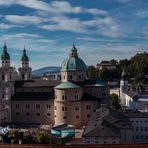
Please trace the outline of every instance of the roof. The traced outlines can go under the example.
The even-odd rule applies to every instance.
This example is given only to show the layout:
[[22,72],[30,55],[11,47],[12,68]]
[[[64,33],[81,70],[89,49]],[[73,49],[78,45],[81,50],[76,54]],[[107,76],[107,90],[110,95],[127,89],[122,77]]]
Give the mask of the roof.
[[80,88],[80,86],[72,82],[68,81],[66,82],[64,82],[56,86],[55,89],[73,89]]
[[86,127],[83,135],[85,136],[94,137],[118,137],[120,134],[120,130],[123,129],[127,129],[131,130],[132,128],[132,124],[130,122],[129,118],[123,114],[123,110],[122,112],[118,112],[118,111],[107,108],[105,107],[107,106],[103,106],[97,110],[92,114],[90,119]]
[[4,41],[3,53],[1,55],[1,60],[10,60],[10,57],[7,51],[6,41],[5,43]]
[[10,56],[7,51],[3,51],[3,53],[1,55],[1,60],[10,60]]
[[84,101],[93,101],[97,100],[97,101],[101,99],[99,98],[98,98],[92,95],[87,93],[83,93],[81,100]]
[[114,130],[106,126],[99,126],[97,127],[91,131],[87,133],[84,134],[84,137],[90,137],[88,136],[95,137],[119,137],[119,132],[117,132]]
[[26,49],[24,47],[23,54],[21,60],[24,61],[29,61],[29,59],[26,53]]
[[11,101],[12,100],[26,101],[24,100],[32,101],[36,101],[37,100],[44,101],[52,99],[54,99],[54,91],[50,91],[52,92],[17,92],[11,97]]
[[101,87],[110,86],[108,84],[100,80],[86,80],[84,83],[85,86],[92,86],[97,87]]
[[15,87],[18,88],[22,87],[26,88],[31,87],[29,88],[36,87],[53,87],[59,84],[60,84],[60,80],[48,80],[38,79],[34,79],[34,80],[20,81],[16,81],[15,83]]
[[66,58],[62,63],[61,67],[61,71],[72,71],[79,70],[83,71],[86,70],[86,66],[83,60],[78,57],[68,57],[70,58]]
[[146,113],[142,112],[141,112],[137,110],[133,111],[135,110],[124,110],[126,111],[121,110],[121,111],[118,112],[122,112],[123,115],[129,118],[148,118],[148,115]]
[[85,71],[86,70],[86,66],[83,60],[78,57],[77,50],[75,46],[73,44],[73,49],[72,47],[71,52],[69,58],[66,58],[62,63],[61,67],[61,71],[74,71],[78,70],[81,71]]
[[51,128],[57,130],[61,130],[74,129],[74,127],[75,126],[66,124],[62,124],[60,125],[56,125],[53,127]]

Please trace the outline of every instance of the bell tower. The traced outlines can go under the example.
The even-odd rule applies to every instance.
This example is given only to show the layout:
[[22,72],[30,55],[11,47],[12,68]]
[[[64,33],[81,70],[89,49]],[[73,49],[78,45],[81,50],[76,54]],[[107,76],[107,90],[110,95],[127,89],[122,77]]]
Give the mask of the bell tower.
[[32,73],[31,75],[32,70],[30,66],[29,68],[29,59],[26,52],[25,45],[24,47],[23,54],[21,60],[21,67],[17,70],[19,70],[19,78],[22,80],[31,80],[32,78]]
[[7,51],[7,49],[6,42],[4,42],[3,52],[1,56],[2,66],[3,67],[7,68],[10,67],[10,57]]

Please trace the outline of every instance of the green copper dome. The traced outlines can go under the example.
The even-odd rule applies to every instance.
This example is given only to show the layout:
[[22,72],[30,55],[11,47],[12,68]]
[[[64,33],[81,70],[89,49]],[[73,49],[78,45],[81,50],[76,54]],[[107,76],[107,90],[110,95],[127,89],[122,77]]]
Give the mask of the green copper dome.
[[4,43],[3,52],[1,56],[1,60],[10,60],[10,56],[7,51],[7,48],[6,43]]
[[69,58],[66,58],[63,62],[61,66],[61,71],[74,71],[79,70],[77,71],[82,71],[86,70],[86,66],[83,60],[79,58],[77,54],[77,50],[73,44],[73,49],[72,47],[71,52]]
[[21,60],[24,61],[29,61],[29,59],[26,53],[26,49],[24,47],[23,54]]
[[74,83],[67,81],[68,82],[64,82],[60,84],[55,87],[57,89],[73,89],[80,88],[80,86]]

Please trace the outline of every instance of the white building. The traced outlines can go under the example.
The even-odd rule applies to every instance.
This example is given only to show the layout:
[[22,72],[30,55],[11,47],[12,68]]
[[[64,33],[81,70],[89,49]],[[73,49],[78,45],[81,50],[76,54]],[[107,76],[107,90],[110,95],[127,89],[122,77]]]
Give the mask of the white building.
[[120,95],[121,105],[127,107],[129,109],[134,110],[138,110],[144,112],[148,112],[148,93],[147,89],[141,88],[134,89],[129,87],[128,81],[126,75],[124,71],[122,74],[122,75],[120,83]]

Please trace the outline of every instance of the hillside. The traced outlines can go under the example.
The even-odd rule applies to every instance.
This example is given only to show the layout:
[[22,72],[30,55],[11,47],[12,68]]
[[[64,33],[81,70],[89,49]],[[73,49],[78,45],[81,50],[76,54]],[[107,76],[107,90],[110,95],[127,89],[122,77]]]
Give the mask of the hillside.
[[45,67],[34,70],[32,73],[33,76],[39,76],[50,73],[56,73],[60,72],[60,67],[52,66],[48,66],[50,67]]

